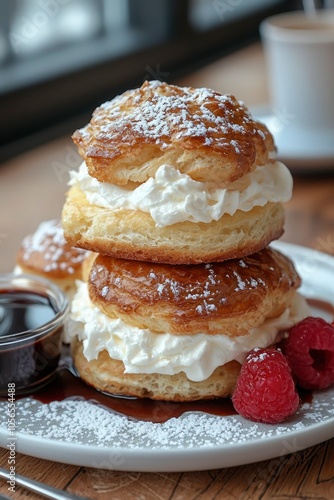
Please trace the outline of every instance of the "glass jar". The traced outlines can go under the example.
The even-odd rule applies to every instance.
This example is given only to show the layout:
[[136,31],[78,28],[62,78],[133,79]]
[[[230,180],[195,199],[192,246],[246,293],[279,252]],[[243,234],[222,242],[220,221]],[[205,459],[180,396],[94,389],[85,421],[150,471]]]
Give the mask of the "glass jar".
[[48,383],[54,376],[60,359],[63,329],[69,308],[68,300],[64,292],[51,282],[42,278],[28,275],[0,274],[0,396],[8,395],[8,387],[15,388],[15,394],[31,393]]

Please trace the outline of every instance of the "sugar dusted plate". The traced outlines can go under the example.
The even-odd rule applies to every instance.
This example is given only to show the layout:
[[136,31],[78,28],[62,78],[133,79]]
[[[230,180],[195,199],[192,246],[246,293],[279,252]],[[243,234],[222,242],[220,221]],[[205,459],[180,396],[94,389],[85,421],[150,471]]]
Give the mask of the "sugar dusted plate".
[[[288,421],[280,425],[255,424],[238,416],[219,417],[202,413],[189,413],[177,418],[173,418],[162,424],[136,421],[109,412],[97,405],[85,401],[71,400],[42,404],[34,400],[24,399],[16,402],[15,428],[14,435],[7,429],[8,406],[6,401],[0,403],[0,445],[6,447],[10,439],[15,438],[16,451],[37,457],[76,465],[115,470],[158,472],[200,470],[236,466],[277,457],[303,449],[334,437],[334,388],[314,393],[312,402],[303,403],[299,411]],[[330,319],[333,315],[334,308],[333,301],[326,309],[321,306],[321,301],[334,300],[334,258],[313,250],[280,242],[274,246],[291,257],[303,279],[301,291],[306,297],[319,300],[312,313]]]

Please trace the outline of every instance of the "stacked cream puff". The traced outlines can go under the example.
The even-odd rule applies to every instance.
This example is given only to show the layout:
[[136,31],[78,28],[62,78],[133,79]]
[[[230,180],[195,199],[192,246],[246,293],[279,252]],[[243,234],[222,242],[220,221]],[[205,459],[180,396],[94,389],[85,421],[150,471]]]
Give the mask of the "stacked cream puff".
[[284,215],[283,203],[292,196],[292,179],[288,169],[274,158],[275,149],[272,137],[264,125],[252,119],[246,107],[230,95],[222,95],[210,89],[183,88],[159,82],[146,82],[141,88],[129,91],[96,109],[90,123],[72,136],[84,160],[78,171],[72,172],[69,191],[62,215],[63,231],[69,244],[98,254],[90,261],[88,279],[80,282],[72,304],[71,334],[74,365],[81,377],[96,388],[110,393],[166,400],[183,401],[227,396],[232,393],[243,359],[252,348],[272,345],[292,326],[308,314],[307,304],[297,292],[300,280],[290,260],[267,245],[283,233]]

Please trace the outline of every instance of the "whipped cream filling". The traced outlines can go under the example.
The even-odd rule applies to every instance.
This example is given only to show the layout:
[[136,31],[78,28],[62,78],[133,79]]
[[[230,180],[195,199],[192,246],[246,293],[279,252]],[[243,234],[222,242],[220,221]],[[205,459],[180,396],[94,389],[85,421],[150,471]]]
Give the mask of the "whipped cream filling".
[[111,358],[122,361],[125,367],[125,373],[154,373],[172,375],[183,371],[191,381],[201,381],[207,379],[217,367],[225,364],[232,360],[236,360],[242,363],[248,352],[255,347],[266,347],[275,342],[282,333],[304,318],[309,315],[309,308],[304,298],[296,293],[289,308],[278,318],[266,320],[262,326],[250,330],[249,335],[237,337],[230,337],[224,334],[210,335],[199,333],[192,335],[175,335],[168,333],[158,334],[146,329],[142,329],[126,324],[122,320],[110,318],[100,311],[90,300],[86,283],[78,282],[78,289],[72,303],[71,320],[67,328],[67,341],[76,336],[83,341],[83,353],[88,361],[96,359],[101,351],[106,350]]
[[19,265],[15,265],[15,266],[12,272],[15,276],[16,275],[24,274],[23,270]]
[[71,171],[69,184],[78,186],[85,194],[91,204],[113,210],[124,209],[138,210],[150,213],[157,226],[162,227],[185,221],[209,223],[214,220],[218,220],[225,214],[233,215],[237,210],[246,212],[257,206],[263,206],[269,202],[286,202],[291,198],[293,183],[292,177],[288,169],[283,163],[276,161],[270,161],[267,165],[258,167],[254,171],[231,183],[225,188],[219,188],[211,183],[194,181],[189,175],[180,172],[171,165],[165,164],[158,168],[156,175],[133,189],[99,181],[89,175],[86,164],[82,163],[78,171]]

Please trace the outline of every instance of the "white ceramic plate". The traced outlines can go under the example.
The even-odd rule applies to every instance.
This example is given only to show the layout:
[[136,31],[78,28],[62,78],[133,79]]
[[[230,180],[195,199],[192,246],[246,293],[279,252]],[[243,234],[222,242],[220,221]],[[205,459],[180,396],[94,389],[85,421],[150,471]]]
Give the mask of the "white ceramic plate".
[[251,110],[254,118],[264,123],[268,128],[274,137],[278,152],[278,159],[280,160],[293,170],[300,172],[314,172],[334,170],[334,130],[322,129],[313,130],[305,129],[304,130],[285,127],[291,121],[293,125],[293,119],[283,112],[275,114],[271,112],[269,108],[265,106],[261,106]]
[[[237,416],[219,417],[201,413],[185,414],[181,417],[171,419],[163,424],[134,421],[122,416],[112,414],[95,404],[83,401],[70,401],[56,402],[46,405],[33,400],[24,399],[16,402],[15,432],[11,435],[7,428],[7,402],[0,402],[0,445],[6,447],[12,440],[17,451],[28,455],[69,464],[115,470],[157,472],[203,470],[242,465],[285,455],[308,447],[334,437],[334,388],[314,393],[312,403],[305,403],[289,421],[279,425],[256,424]],[[334,301],[334,258],[310,249],[279,242],[273,245],[291,257],[303,279],[302,293],[308,297]],[[313,314],[322,314],[327,320],[331,317],[316,309]]]

